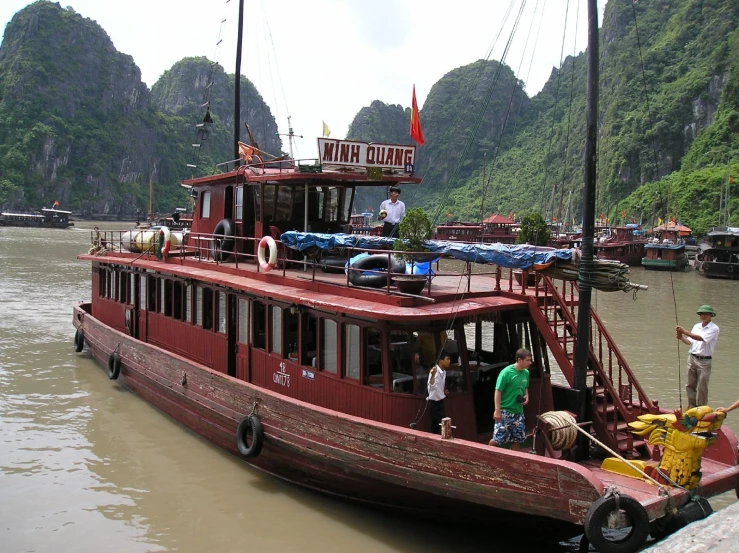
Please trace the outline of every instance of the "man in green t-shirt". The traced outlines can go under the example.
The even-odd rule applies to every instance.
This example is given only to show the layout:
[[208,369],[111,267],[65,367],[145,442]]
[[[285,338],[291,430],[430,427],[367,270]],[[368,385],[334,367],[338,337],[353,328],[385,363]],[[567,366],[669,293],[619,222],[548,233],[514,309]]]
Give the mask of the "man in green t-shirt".
[[532,353],[523,347],[516,352],[516,362],[503,369],[498,377],[496,384],[494,417],[495,421],[493,436],[488,445],[501,446],[507,443],[511,443],[510,450],[520,451],[520,444],[526,441],[526,428],[523,408],[528,402],[529,373],[528,368],[532,362]]

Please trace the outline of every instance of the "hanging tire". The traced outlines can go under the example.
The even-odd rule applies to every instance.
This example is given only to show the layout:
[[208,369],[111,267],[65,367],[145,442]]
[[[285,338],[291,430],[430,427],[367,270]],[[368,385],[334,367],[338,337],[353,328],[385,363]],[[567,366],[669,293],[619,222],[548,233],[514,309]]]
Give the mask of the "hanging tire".
[[121,360],[119,352],[114,352],[110,354],[108,361],[108,375],[109,379],[114,380],[118,379],[121,369]]
[[[649,518],[645,508],[636,500],[626,495],[620,494],[615,494],[601,497],[592,504],[585,518],[584,528],[586,537],[599,553],[632,553],[638,550],[645,542],[649,533]],[[632,524],[625,535],[621,535],[621,530],[608,531],[606,524],[609,515],[615,511],[623,511]],[[606,531],[614,533],[613,537],[606,535]]]
[[83,350],[85,341],[84,338],[84,333],[81,329],[77,329],[75,334],[74,341],[74,348],[75,352],[80,352]]
[[237,429],[236,436],[237,446],[240,454],[245,457],[257,457],[260,453],[263,445],[264,437],[264,431],[260,420],[257,415],[252,414],[244,418],[240,423]]
[[233,220],[229,219],[222,219],[216,226],[213,232],[214,235],[218,235],[215,240],[214,244],[213,255],[215,261],[222,262],[226,260],[234,250],[235,242],[234,238],[235,234],[235,226]]

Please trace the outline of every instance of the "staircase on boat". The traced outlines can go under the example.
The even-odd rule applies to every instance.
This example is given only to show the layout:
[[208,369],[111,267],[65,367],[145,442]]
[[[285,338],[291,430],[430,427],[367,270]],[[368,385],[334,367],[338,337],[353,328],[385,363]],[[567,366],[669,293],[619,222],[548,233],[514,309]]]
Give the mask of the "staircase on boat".
[[[612,449],[627,457],[635,456],[648,457],[645,441],[634,437],[627,425],[643,413],[655,413],[659,411],[656,402],[651,401],[637,380],[597,313],[591,310],[591,318],[587,375],[588,390],[591,395],[592,421],[590,432],[599,440]],[[536,319],[542,335],[570,386],[574,386],[575,374],[574,368],[575,348],[577,337],[576,308],[578,303],[577,286],[575,282],[563,281],[562,290],[558,289],[550,277],[542,276],[538,287],[542,293],[536,295],[538,310],[533,309],[532,315]]]

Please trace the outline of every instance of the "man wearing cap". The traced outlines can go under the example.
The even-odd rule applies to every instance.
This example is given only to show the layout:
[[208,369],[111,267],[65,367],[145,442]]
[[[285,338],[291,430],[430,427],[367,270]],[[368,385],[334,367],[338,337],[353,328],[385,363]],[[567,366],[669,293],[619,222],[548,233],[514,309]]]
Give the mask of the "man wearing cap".
[[689,407],[708,405],[708,385],[710,377],[712,357],[719,334],[719,327],[711,320],[717,315],[710,305],[704,304],[696,311],[700,318],[700,322],[694,325],[690,332],[680,326],[676,326],[676,337],[689,346],[688,373],[686,389]]

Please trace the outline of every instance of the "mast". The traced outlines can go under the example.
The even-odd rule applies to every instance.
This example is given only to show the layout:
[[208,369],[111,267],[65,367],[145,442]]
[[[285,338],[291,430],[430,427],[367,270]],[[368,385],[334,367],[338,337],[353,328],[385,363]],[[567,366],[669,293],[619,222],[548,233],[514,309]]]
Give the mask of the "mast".
[[[587,0],[588,9],[587,110],[583,202],[582,254],[579,266],[579,298],[577,328],[577,338],[574,361],[574,388],[579,391],[579,422],[585,422],[587,415],[587,367],[589,354],[590,334],[591,287],[589,278],[593,265],[597,155],[597,130],[599,67],[598,19],[597,0]],[[587,458],[588,449],[584,436],[577,449],[578,458]]]
[[237,44],[234,91],[234,124],[233,135],[234,155],[233,159],[239,160],[239,147],[238,145],[240,133],[240,87],[241,65],[241,60],[243,37],[244,0],[239,0],[239,10],[238,25]]
[[150,173],[149,186],[149,209],[148,218],[150,222],[153,221],[153,200],[152,202],[153,196],[153,190],[152,177]]

